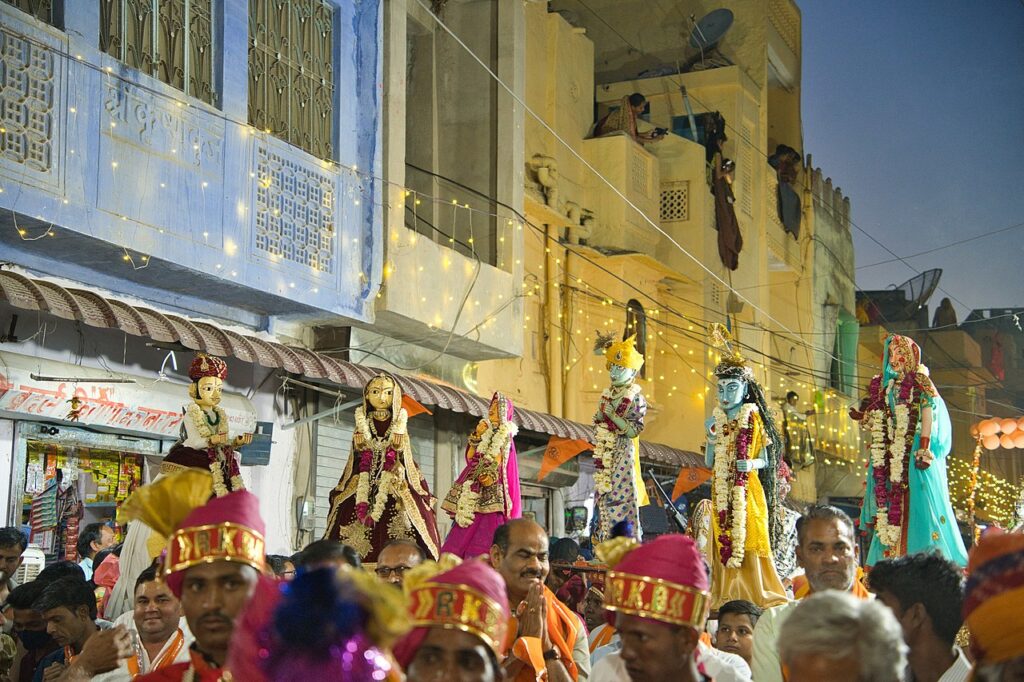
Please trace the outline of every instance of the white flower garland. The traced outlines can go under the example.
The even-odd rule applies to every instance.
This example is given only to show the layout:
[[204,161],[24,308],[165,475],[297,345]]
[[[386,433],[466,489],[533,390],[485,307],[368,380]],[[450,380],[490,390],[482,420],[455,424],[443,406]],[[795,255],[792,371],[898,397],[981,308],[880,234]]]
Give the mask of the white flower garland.
[[[617,433],[609,429],[604,421],[595,423],[594,440],[594,459],[601,463],[603,467],[595,469],[594,477],[596,490],[601,494],[609,493],[612,488],[614,459],[617,442]],[[614,386],[604,390],[601,395],[602,399],[610,404],[616,400],[628,400],[632,402],[641,391],[641,387],[635,383],[630,385],[622,396],[615,396]]]
[[[379,455],[385,457],[387,447],[393,435],[405,435],[407,426],[408,414],[404,408],[400,408],[397,414],[393,418],[391,426],[382,437],[376,440],[384,444],[384,453],[376,453],[373,446],[375,441],[363,405],[355,409],[355,428],[357,433],[361,435],[367,447],[374,451],[371,457],[371,470],[375,467],[373,460]],[[396,478],[394,472],[381,469],[370,511],[370,517],[378,522],[383,514],[388,497],[394,494]],[[359,472],[356,494],[356,504],[370,503],[371,483],[371,472],[361,470],[362,454],[358,452],[353,454],[358,457],[357,464]],[[396,469],[399,463],[397,458],[401,453],[396,452]]]
[[[193,402],[187,406],[186,410],[196,428],[199,435],[206,440],[209,448],[214,448],[217,453],[214,461],[208,465],[213,479],[213,490],[216,497],[223,497],[230,492],[224,481],[224,467],[228,465],[227,455],[222,448],[231,447],[227,440],[228,432],[228,418],[226,412],[219,406],[212,407],[218,419],[216,431],[209,422],[203,407],[197,403]],[[230,478],[231,490],[236,491],[245,488],[240,475],[235,475]],[[221,445],[213,445],[209,440],[215,435],[225,435],[225,443]]]
[[751,416],[756,409],[755,405],[747,403],[741,409],[736,421],[736,434],[730,434],[731,438],[725,436],[725,427],[728,420],[724,411],[717,406],[713,411],[716,433],[714,462],[715,514],[717,519],[722,511],[728,513],[731,501],[731,527],[732,553],[725,566],[731,568],[741,568],[745,552],[747,493],[745,486],[734,485],[736,478],[735,474],[736,454],[734,444],[740,430],[750,427]]
[[[488,422],[488,427],[482,435],[475,449],[475,455],[479,456],[476,463],[477,470],[482,465],[500,461],[504,462],[509,454],[512,442],[518,431],[518,426],[513,422],[503,419],[497,430]],[[475,469],[462,485],[460,495],[456,505],[455,521],[461,528],[469,527],[473,522],[480,497],[480,493],[472,489],[478,473]],[[494,483],[500,478],[499,474]]]
[[[871,432],[871,461],[874,468],[885,467],[887,452],[889,456],[889,479],[892,490],[904,485],[907,458],[906,439],[909,428],[909,405],[897,402],[893,414],[893,423],[886,423],[884,408],[873,410],[869,413],[869,424]],[[889,523],[888,506],[879,506],[876,511],[875,531],[881,543],[891,548],[898,548],[902,535],[902,526]],[[887,400],[895,385],[895,380],[889,380],[884,393]],[[889,444],[887,450],[885,436],[889,435]],[[903,510],[904,516],[907,510]]]

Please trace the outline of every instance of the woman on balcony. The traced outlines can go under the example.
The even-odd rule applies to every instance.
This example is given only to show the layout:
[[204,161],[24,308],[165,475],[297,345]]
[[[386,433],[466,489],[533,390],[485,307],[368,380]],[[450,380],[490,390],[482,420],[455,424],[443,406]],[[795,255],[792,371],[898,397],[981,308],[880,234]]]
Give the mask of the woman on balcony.
[[641,144],[658,141],[664,137],[666,133],[662,128],[647,132],[639,133],[637,129],[637,117],[643,113],[647,105],[645,97],[639,93],[634,93],[629,96],[623,98],[619,107],[611,111],[597,122],[594,129],[592,138],[603,137],[623,132],[627,133],[637,142]]

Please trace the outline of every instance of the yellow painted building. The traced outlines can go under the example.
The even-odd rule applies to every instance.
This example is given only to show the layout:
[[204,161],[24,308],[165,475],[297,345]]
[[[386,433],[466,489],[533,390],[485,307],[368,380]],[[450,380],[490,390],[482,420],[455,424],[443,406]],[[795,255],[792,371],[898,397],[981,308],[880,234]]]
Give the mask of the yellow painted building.
[[[850,495],[863,483],[857,434],[845,416],[856,387],[831,380],[838,308],[852,317],[854,290],[852,276],[816,288],[816,280],[837,269],[853,273],[848,201],[815,169],[804,169],[797,182],[804,206],[800,239],[785,234],[776,209],[776,176],[765,151],[784,140],[799,148],[799,110],[775,92],[784,86],[771,78],[753,78],[744,63],[697,72],[595,85],[595,46],[587,30],[536,4],[526,4],[525,103],[545,121],[524,115],[525,181],[523,244],[523,356],[478,363],[477,385],[506,391],[524,406],[587,423],[608,380],[602,361],[592,351],[596,333],[637,332],[646,358],[642,382],[650,407],[643,439],[699,452],[704,442],[704,422],[715,402],[711,372],[718,358],[706,341],[706,324],[728,320],[772,399],[781,402],[788,390],[798,391],[806,409],[818,402],[820,414],[811,419],[811,431],[828,460],[844,461],[837,467],[812,466],[800,479],[796,495],[806,501],[819,497],[818,482],[831,482]],[[729,127],[725,155],[737,161],[736,210],[744,241],[738,270],[729,272],[718,257],[714,199],[708,188],[704,146],[671,133],[662,141],[643,146],[623,135],[587,140],[593,121],[634,91],[644,94],[650,104],[649,121],[639,126],[670,128],[687,114],[679,86],[685,86],[694,110],[722,112]],[[767,3],[743,3],[736,25],[750,60],[760,53],[764,70],[768,53],[790,48],[764,42],[772,23]],[[791,77],[798,77],[799,50],[786,53]],[[799,46],[799,14],[791,40]],[[759,35],[761,52],[749,46]],[[786,2],[782,8],[793,14],[796,6]],[[828,253],[818,245],[834,242]]]

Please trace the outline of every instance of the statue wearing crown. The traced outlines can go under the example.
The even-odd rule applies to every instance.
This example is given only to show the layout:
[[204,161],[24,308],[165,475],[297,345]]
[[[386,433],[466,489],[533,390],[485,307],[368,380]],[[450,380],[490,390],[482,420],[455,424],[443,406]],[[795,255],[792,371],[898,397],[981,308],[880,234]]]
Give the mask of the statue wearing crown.
[[222,394],[222,386],[227,377],[227,364],[223,359],[201,353],[191,363],[188,374],[191,381],[188,388],[189,395],[192,401],[185,406],[180,440],[174,445],[161,465],[161,473],[169,473],[188,468],[196,468],[210,471],[213,477],[215,496],[221,496],[244,488],[240,472],[238,455],[233,448],[252,443],[252,434],[244,434],[230,438],[227,413],[220,405]]
[[430,558],[437,558],[440,542],[433,508],[435,499],[414,459],[407,428],[408,413],[402,405],[402,391],[395,377],[380,372],[364,386],[362,405],[356,408],[351,455],[339,482],[330,495],[330,509],[324,539],[341,541],[357,551],[364,562],[375,563],[380,552],[388,542],[400,538],[418,544]]
[[598,542],[610,539],[614,525],[624,521],[632,524],[640,538],[639,507],[647,502],[645,489],[641,482],[639,460],[639,434],[643,431],[647,405],[640,387],[635,380],[644,363],[643,355],[635,349],[635,335],[614,343],[612,337],[599,335],[595,350],[596,354],[603,355],[610,380],[610,386],[602,392],[598,408],[593,418],[596,502],[596,511],[599,523],[594,540]]
[[783,539],[776,479],[783,445],[774,417],[768,408],[763,391],[724,326],[716,324],[711,327],[711,340],[723,355],[715,369],[717,404],[707,422],[706,464],[712,471],[712,489],[709,538],[705,549],[712,571],[713,610],[728,601],[743,599],[765,607],[785,603],[788,599],[773,562],[773,547]]

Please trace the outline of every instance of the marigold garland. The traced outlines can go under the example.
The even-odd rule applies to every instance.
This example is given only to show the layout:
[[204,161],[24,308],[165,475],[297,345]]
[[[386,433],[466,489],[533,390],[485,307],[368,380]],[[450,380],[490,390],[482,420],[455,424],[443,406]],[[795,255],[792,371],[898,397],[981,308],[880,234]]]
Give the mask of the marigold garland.
[[[364,406],[358,406],[355,411],[355,421],[356,431],[362,438],[365,444],[365,449],[359,452],[358,468],[359,472],[356,493],[356,512],[358,520],[365,525],[371,527],[380,520],[385,508],[388,497],[397,495],[395,483],[401,479],[397,471],[398,454],[392,445],[392,439],[394,435],[405,436],[408,416],[406,411],[403,407],[393,417],[389,426],[383,434],[377,435],[375,426],[366,416]],[[376,490],[371,490],[371,481],[376,478]]]
[[[748,403],[743,405],[734,422],[729,422],[726,413],[717,406],[713,412],[716,433],[714,463],[715,509],[719,525],[720,560],[727,568],[741,568],[745,554],[747,503],[747,488],[750,472],[738,472],[736,466],[738,461],[751,459],[749,451],[753,435],[752,415],[758,410],[755,405]],[[729,438],[730,430],[735,430],[736,438]]]
[[[904,497],[909,485],[908,469],[919,420],[920,387],[916,373],[906,373],[897,387],[894,379],[889,381],[883,390],[881,377],[875,377],[870,384],[868,402],[864,414],[868,421],[871,435],[870,453],[873,469],[874,493],[876,505],[875,532],[881,543],[892,550],[898,550],[905,521]],[[895,406],[889,410],[890,398]]]
[[482,490],[498,483],[500,478],[499,468],[509,455],[512,442],[518,431],[518,426],[502,416],[500,425],[495,429],[488,419],[488,427],[481,436],[468,465],[470,470],[470,476],[462,487],[456,506],[455,522],[461,527],[469,527],[473,521]]
[[[242,490],[244,486],[240,473],[237,462],[227,441],[228,435],[228,418],[226,412],[220,406],[214,406],[213,410],[217,420],[215,424],[211,424],[204,408],[197,403],[193,402],[187,406],[186,411],[200,436],[208,442],[207,454],[209,461],[208,467],[213,478],[213,489],[215,496],[222,497],[232,491]],[[224,436],[225,443],[218,445],[213,445],[210,441],[214,435]],[[226,465],[229,469],[231,489],[225,484],[224,471]]]
[[[616,446],[618,435],[618,428],[609,418],[595,414],[594,449],[595,471],[594,475],[596,491],[600,494],[608,494],[612,488],[612,473]],[[617,414],[624,415],[635,398],[642,390],[638,384],[630,384],[621,396],[614,386],[604,390],[601,395],[602,401],[610,403],[619,400],[616,410]]]

